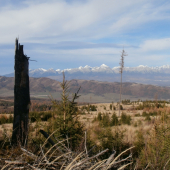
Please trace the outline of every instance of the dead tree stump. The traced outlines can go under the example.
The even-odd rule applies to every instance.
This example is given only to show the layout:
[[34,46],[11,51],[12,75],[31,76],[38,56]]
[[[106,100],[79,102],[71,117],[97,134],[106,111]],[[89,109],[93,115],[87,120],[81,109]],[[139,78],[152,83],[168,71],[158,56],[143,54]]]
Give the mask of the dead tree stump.
[[15,46],[15,68],[14,66],[15,72],[15,76],[14,95],[14,115],[13,128],[12,141],[12,145],[19,145],[24,146],[27,144],[28,130],[29,109],[30,101],[29,82],[29,75],[28,71],[29,63],[29,57],[27,57],[24,53],[23,49],[23,45],[18,44],[18,40],[16,37]]

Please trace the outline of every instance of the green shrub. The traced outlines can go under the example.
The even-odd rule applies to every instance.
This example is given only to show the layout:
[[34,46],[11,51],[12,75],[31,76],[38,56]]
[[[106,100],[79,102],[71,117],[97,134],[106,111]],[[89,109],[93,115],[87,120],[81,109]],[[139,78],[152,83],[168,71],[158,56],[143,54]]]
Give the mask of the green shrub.
[[111,118],[111,120],[110,125],[113,126],[118,125],[118,121],[119,123],[117,115],[114,113]]
[[129,115],[124,114],[126,113],[122,113],[121,116],[121,122],[122,124],[126,124],[130,125],[131,123],[131,116]]
[[146,121],[151,121],[150,115],[148,113],[145,118]]
[[102,115],[100,111],[97,116],[97,120],[100,121],[102,120]]
[[34,111],[29,113],[29,117],[32,123],[33,122],[40,121],[41,119],[41,113],[40,112],[36,112]]
[[118,125],[118,118],[115,113],[110,117],[112,118],[108,117],[110,116],[108,115],[112,113],[108,113],[102,114],[100,111],[97,116],[97,117],[94,118],[93,123],[95,121],[99,121],[101,126],[102,127],[106,127]]
[[102,156],[103,160],[104,158],[108,158],[114,149],[115,151],[116,149],[117,154],[121,153],[121,151],[129,147],[129,145],[125,142],[123,141],[124,135],[126,131],[121,129],[121,131],[119,128],[115,128],[115,129],[113,132],[110,127],[105,128],[101,128],[99,127],[94,130],[94,131],[97,136],[100,143],[100,146],[102,150],[106,149],[107,147],[109,150],[110,151],[106,153]]
[[48,119],[52,118],[53,114],[53,112],[52,111],[48,111],[38,112],[32,111],[34,112],[30,112],[29,115],[31,122],[42,121],[48,121]]
[[120,110],[123,110],[123,106],[121,104],[120,106]]
[[155,111],[151,112],[149,112],[149,115],[152,116],[157,116],[159,114]]
[[41,121],[46,121],[52,117],[52,112],[45,112],[41,113]]
[[161,116],[161,121],[164,122],[168,122],[169,121],[169,117],[168,116],[164,111]]
[[137,169],[145,169],[147,165],[147,169],[155,170],[157,169],[161,170],[166,169],[170,169],[170,164],[169,160],[170,156],[170,126],[168,125],[160,124],[160,122],[157,122],[149,133],[146,139],[145,144],[139,155],[139,159],[137,161],[138,166]]
[[13,117],[10,113],[10,116],[8,117],[5,115],[1,115],[0,118],[0,124],[11,123],[13,123]]
[[81,115],[85,115],[86,113],[83,111],[80,112]]
[[136,136],[134,143],[135,149],[135,157],[138,158],[141,152],[145,145],[144,134],[145,133],[141,130],[140,130],[135,133],[137,133]]
[[110,104],[110,110],[114,109],[113,108],[113,104]]
[[130,105],[130,99],[124,99],[126,100],[122,100],[122,104],[128,105],[129,103]]
[[93,105],[91,105],[89,106],[91,111],[97,111],[97,106]]
[[8,119],[8,123],[13,123],[13,117],[10,113],[10,115]]
[[110,121],[109,114],[107,112],[105,115],[104,113],[101,121],[101,123],[103,127],[107,127],[110,126]]
[[142,116],[144,116],[144,117],[148,115],[148,113],[144,112],[143,111]]
[[90,111],[97,111],[97,106],[93,105],[89,105],[88,103],[88,106],[82,106],[81,109],[82,111],[85,110],[89,112]]
[[138,117],[142,116],[139,114],[141,113],[137,113],[133,116]]
[[163,108],[167,106],[164,104],[168,102],[164,101],[150,101],[152,100],[149,101],[145,100],[147,101],[143,101],[142,104],[140,102],[139,106],[136,107],[136,110],[143,110],[145,108]]

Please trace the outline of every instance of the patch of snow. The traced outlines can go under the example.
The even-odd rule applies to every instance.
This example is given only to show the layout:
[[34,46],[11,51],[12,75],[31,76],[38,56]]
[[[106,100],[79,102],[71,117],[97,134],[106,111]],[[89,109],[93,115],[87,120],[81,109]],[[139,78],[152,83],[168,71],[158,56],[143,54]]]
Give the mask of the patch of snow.
[[[83,74],[90,73],[114,73],[118,74],[120,69],[120,66],[118,66],[111,68],[108,66],[104,64],[100,65],[102,66],[96,67],[91,67],[87,65],[86,65],[83,67],[81,66],[77,68],[69,68],[62,70],[58,69],[54,70],[53,68],[48,69],[48,70],[42,68],[31,70],[30,68],[29,72],[33,74],[38,74],[43,75],[45,72],[50,74],[50,72],[52,73],[56,73],[60,74],[63,70],[64,71],[70,74],[77,73],[85,73]],[[150,67],[146,65],[147,66],[141,65],[140,65],[136,67],[124,67],[124,72],[129,73],[141,73],[145,74],[152,73],[163,73],[170,74],[170,65],[166,65],[154,67]]]

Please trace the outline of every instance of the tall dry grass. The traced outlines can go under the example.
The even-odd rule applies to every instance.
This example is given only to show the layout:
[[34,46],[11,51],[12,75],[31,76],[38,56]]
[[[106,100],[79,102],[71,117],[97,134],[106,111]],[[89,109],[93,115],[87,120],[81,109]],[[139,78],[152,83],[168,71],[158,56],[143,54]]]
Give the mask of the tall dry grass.
[[[102,155],[107,152],[108,152],[108,149],[103,150],[96,154],[91,156],[89,155],[90,149],[88,152],[87,147],[84,146],[84,150],[81,152],[77,152],[73,151],[68,147],[65,144],[63,139],[63,141],[59,141],[56,143],[51,147],[47,149],[45,146],[47,144],[48,140],[55,132],[53,132],[45,141],[42,145],[39,146],[39,149],[36,153],[36,154],[29,150],[32,148],[21,148],[23,147],[13,148],[7,149],[6,152],[6,156],[4,152],[4,158],[0,158],[0,167],[2,170],[11,169],[35,169],[33,170],[48,169],[73,170],[83,170],[87,169],[91,170],[95,170],[102,169],[100,170],[116,168],[117,169],[123,169],[133,163],[132,160],[132,156],[131,152],[127,157],[122,158],[123,155],[131,150],[135,147],[131,147],[123,151],[123,152],[116,156],[116,151],[113,152],[107,159],[101,160],[99,159],[101,155]],[[70,141],[66,139],[68,143]],[[31,146],[34,147],[36,146]]]

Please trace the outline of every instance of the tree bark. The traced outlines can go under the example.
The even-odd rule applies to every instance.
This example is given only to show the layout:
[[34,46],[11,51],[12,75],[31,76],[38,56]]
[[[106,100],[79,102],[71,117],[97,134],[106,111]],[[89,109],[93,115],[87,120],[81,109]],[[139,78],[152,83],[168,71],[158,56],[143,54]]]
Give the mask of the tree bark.
[[15,68],[14,66],[15,72],[15,76],[14,95],[14,115],[13,128],[12,141],[12,145],[19,145],[24,146],[27,144],[28,130],[29,106],[30,104],[29,79],[29,72],[28,74],[29,61],[28,63],[29,57],[25,56],[23,50],[23,45],[18,44],[18,39],[16,39],[15,46]]

